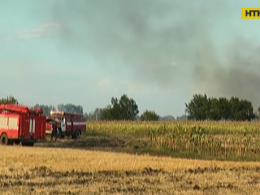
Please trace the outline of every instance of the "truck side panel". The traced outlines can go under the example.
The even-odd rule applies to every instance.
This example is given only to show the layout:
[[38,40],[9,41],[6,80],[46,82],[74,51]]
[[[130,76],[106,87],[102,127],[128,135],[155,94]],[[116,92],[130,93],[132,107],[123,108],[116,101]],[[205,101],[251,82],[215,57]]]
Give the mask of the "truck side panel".
[[4,132],[6,132],[8,120],[8,118],[4,116],[0,115],[0,135]]
[[66,131],[67,133],[71,133],[73,130],[73,126],[72,122],[73,122],[70,117],[66,117],[65,121],[66,119]]
[[19,120],[19,116],[9,116],[8,119],[8,138],[11,139],[18,139],[18,128]]
[[77,119],[73,120],[73,128],[74,130],[79,129],[82,131],[80,132],[86,132],[86,120],[84,119]]
[[35,125],[34,138],[38,139],[43,140],[45,139],[45,135],[46,123],[46,118],[43,116],[38,116],[36,117],[35,118]]
[[83,132],[86,132],[86,120],[84,119],[74,119],[70,120],[67,120],[67,125],[66,129],[67,127],[66,131],[68,132],[73,131],[77,131],[75,130],[80,129],[82,133]]
[[30,122],[28,116],[22,115],[21,117],[20,115],[19,131],[19,136],[24,139],[30,139],[30,132],[29,134],[30,128]]
[[25,139],[45,139],[45,132],[46,124],[46,120],[44,116],[21,116],[20,128],[20,132],[19,135]]
[[9,139],[17,139],[18,137],[18,129],[19,117],[16,115],[0,115],[0,136],[3,132],[4,133],[8,136]]

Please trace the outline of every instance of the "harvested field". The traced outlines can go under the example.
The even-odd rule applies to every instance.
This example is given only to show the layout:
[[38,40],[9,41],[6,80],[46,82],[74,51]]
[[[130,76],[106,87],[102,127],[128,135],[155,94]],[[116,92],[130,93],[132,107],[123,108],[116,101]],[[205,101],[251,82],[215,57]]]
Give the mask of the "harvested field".
[[18,146],[0,146],[1,161],[0,162],[0,186],[1,194],[88,194],[185,194],[189,195],[196,194],[248,194],[252,195],[260,193],[260,163],[256,162],[232,162],[216,161],[196,160],[176,159],[165,157],[154,157],[146,155],[141,156],[119,153],[83,150],[81,149],[56,148],[47,148],[35,147],[29,148]]

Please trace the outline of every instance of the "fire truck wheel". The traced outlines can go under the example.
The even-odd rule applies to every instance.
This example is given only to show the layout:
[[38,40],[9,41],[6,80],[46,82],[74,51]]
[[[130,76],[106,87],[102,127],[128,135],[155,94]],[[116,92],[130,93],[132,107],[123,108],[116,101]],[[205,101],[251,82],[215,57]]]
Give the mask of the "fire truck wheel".
[[72,137],[72,139],[76,139],[80,138],[80,131],[78,129],[71,135]]
[[18,145],[20,144],[20,140],[18,140],[14,141],[15,144]]
[[8,138],[6,134],[2,134],[1,137],[1,144],[6,145],[8,145]]

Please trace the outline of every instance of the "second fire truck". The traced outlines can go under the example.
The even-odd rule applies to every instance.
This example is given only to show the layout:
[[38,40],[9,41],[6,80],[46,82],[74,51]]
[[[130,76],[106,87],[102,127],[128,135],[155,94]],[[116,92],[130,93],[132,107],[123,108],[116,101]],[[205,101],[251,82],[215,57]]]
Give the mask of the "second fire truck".
[[54,123],[57,125],[58,129],[58,136],[59,138],[63,138],[66,136],[70,136],[74,139],[80,138],[81,134],[85,132],[86,132],[86,119],[83,115],[69,112],[61,111],[57,111],[54,110],[50,111],[50,115],[46,118],[47,125],[46,123],[46,133],[51,133],[52,131],[52,124]]

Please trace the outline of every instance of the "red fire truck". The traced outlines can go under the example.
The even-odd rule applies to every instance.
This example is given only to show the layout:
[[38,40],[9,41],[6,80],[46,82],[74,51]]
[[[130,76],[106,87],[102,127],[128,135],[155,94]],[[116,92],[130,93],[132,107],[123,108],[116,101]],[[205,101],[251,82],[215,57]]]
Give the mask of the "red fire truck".
[[46,117],[42,115],[43,111],[39,108],[29,108],[25,106],[13,104],[0,104],[0,143],[4,145],[10,145],[14,143],[18,144],[20,143],[24,146],[32,146],[39,140],[45,140]]
[[63,138],[66,136],[70,136],[74,139],[76,139],[80,137],[82,133],[86,132],[86,118],[81,114],[73,113],[69,112],[59,111],[52,110],[51,112],[50,110],[50,116],[47,116],[46,121],[47,122],[46,127],[46,133],[51,133],[52,131],[52,124],[54,123],[57,125],[58,129],[58,136],[59,138]]

